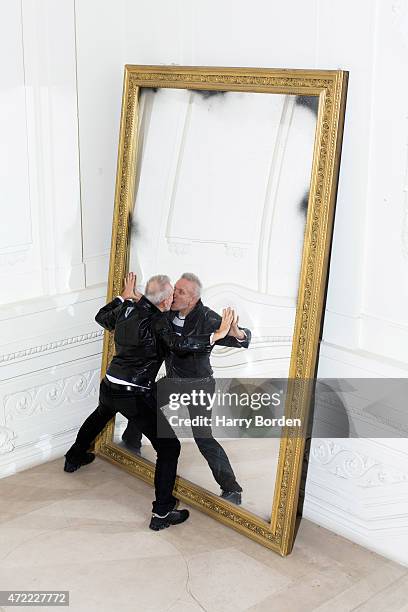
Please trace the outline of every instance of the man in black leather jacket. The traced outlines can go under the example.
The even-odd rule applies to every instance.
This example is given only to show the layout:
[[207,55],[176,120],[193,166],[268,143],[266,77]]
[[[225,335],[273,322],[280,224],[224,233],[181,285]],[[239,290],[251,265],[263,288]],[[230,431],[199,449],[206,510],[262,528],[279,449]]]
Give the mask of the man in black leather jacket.
[[[167,316],[175,333],[185,339],[211,334],[217,330],[221,321],[221,316],[203,304],[200,298],[202,285],[197,276],[191,273],[184,273],[175,285],[173,302]],[[210,350],[203,352],[178,352],[169,347],[165,355],[166,375],[167,379],[171,379],[171,392],[188,393],[203,391],[211,396],[214,392],[215,384],[210,359],[211,352],[214,345],[214,337]],[[236,504],[240,504],[242,488],[238,483],[226,452],[213,436],[211,426],[192,426],[193,437],[201,453],[206,460],[213,474],[214,478],[221,488],[221,497]],[[248,348],[251,338],[251,330],[238,327],[238,317],[235,315],[228,333],[223,339],[216,338],[217,344],[238,348]],[[132,447],[137,449],[141,442],[141,433],[137,431],[137,423],[130,420],[123,439]],[[211,411],[204,405],[194,407],[190,405],[188,408],[191,419],[197,416],[211,418]],[[166,389],[170,388],[166,382]]]
[[[184,338],[199,336],[205,334],[211,334],[217,330],[221,321],[221,316],[203,304],[200,298],[202,286],[197,276],[191,273],[186,273],[176,282],[171,310],[167,312],[167,317],[172,324],[173,330]],[[215,345],[213,342],[209,351],[198,353],[178,353],[170,349],[165,356],[166,374],[168,378],[191,378],[204,379],[213,376],[213,371],[210,361],[210,354]],[[230,331],[224,338],[217,341],[218,345],[240,348],[248,348],[251,338],[250,330],[238,327],[238,320],[236,316],[231,325]]]
[[[85,420],[78,433],[75,442],[67,452],[64,468],[65,472],[72,472],[92,461],[96,455],[87,451],[95,438],[118,412],[137,423],[139,430],[149,438],[157,453],[155,476],[155,498],[150,528],[157,530],[185,521],[189,515],[188,510],[175,510],[177,499],[172,495],[176,474],[178,457],[180,452],[180,443],[164,416],[157,409],[155,378],[163,360],[165,348],[177,352],[207,352],[211,350],[210,333],[196,337],[182,338],[174,333],[165,314],[172,302],[173,289],[167,276],[162,275],[151,278],[146,287],[146,297],[137,298],[134,293],[135,275],[131,273],[126,277],[124,292],[100,310],[96,316],[96,321],[109,331],[114,331],[114,337],[116,352],[101,383],[98,408]],[[223,337],[229,329],[232,318],[230,314],[225,317],[222,330],[216,332],[215,339]],[[164,437],[157,438],[157,428],[166,433]]]
[[[189,273],[184,273],[175,285],[173,302],[167,315],[175,332],[185,339],[203,334],[210,334],[219,328],[221,316],[203,304],[200,298],[202,286],[201,282],[195,274]],[[236,504],[240,504],[242,488],[238,483],[228,458],[222,446],[214,439],[210,426],[192,427],[194,439],[201,453],[206,460],[216,481],[221,489],[221,497]],[[196,379],[194,383],[188,385],[198,390],[204,389],[206,393],[213,394],[215,389],[215,384],[210,359],[213,343],[209,351],[198,353],[179,353],[169,348],[165,360],[167,377],[173,379],[179,379],[181,385],[184,389],[183,379]],[[238,327],[238,316],[234,315],[228,335],[218,340],[216,344],[238,348],[248,348],[251,338],[251,330]],[[211,416],[211,411],[207,410],[207,405],[196,408],[189,407],[190,416]]]

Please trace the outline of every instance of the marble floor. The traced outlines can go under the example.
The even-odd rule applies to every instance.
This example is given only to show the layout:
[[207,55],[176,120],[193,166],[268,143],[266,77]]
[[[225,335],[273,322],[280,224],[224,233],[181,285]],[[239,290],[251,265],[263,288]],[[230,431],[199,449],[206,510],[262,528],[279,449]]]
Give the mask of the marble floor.
[[[69,590],[71,611],[235,612],[285,612],[408,611],[408,570],[305,520],[301,524],[293,552],[289,557],[282,558],[194,509],[188,522],[160,532],[152,532],[147,527],[153,491],[148,485],[98,457],[95,462],[71,474],[63,473],[63,459],[54,461],[0,480],[0,590]],[[35,610],[50,610],[55,608],[36,607]],[[16,610],[10,606],[0,610]]]

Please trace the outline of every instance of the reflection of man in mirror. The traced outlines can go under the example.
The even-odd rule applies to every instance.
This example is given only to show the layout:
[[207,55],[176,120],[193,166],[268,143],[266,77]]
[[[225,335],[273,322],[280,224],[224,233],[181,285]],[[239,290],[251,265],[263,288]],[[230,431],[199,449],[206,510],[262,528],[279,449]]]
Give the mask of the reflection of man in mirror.
[[[174,296],[169,318],[175,332],[183,338],[214,332],[220,326],[221,316],[203,304],[201,300],[202,284],[198,277],[191,273],[184,273],[175,285]],[[221,497],[234,503],[240,504],[242,489],[236,479],[232,468],[224,449],[214,438],[210,426],[192,427],[194,439],[201,453],[207,461],[215,479],[222,489]],[[215,390],[215,383],[210,362],[210,352],[195,354],[182,354],[170,350],[165,360],[167,377],[180,379],[191,378],[197,379],[199,389],[205,389],[206,393],[213,394]],[[251,331],[238,327],[238,317],[235,312],[228,335],[216,343],[220,345],[241,348],[248,348],[251,337]],[[197,407],[188,406],[192,418],[198,413],[208,417],[212,414],[207,405]]]
[[[117,412],[136,423],[140,431],[149,438],[157,454],[155,477],[155,498],[150,528],[156,530],[184,522],[189,516],[188,510],[176,510],[177,499],[172,494],[174,486],[180,449],[180,443],[164,416],[157,408],[155,379],[164,357],[163,346],[168,350],[205,353],[211,350],[210,333],[200,338],[182,338],[173,331],[165,312],[169,310],[173,297],[173,289],[167,276],[158,276],[151,278],[146,288],[146,297],[134,293],[135,277],[132,272],[126,277],[124,292],[100,310],[96,316],[96,321],[109,331],[113,331],[116,352],[101,383],[98,408],[85,420],[78,433],[75,442],[67,452],[64,468],[65,472],[73,472],[92,461],[96,456],[88,451],[93,441]],[[212,340],[222,338],[228,333],[232,320],[232,313],[226,313]],[[157,433],[159,427],[165,436],[158,438]]]
[[[184,273],[175,285],[174,297],[168,317],[174,331],[181,339],[215,332],[221,324],[221,316],[203,304],[201,300],[202,284],[198,277],[191,273]],[[205,397],[212,396],[215,390],[215,384],[210,359],[211,351],[198,353],[181,353],[170,348],[165,356],[166,374],[168,379],[174,379],[175,392],[178,387],[181,393],[204,390]],[[238,483],[225,451],[212,434],[211,425],[206,426],[192,426],[193,437],[201,453],[206,460],[221,491],[221,497],[236,504],[240,504],[242,488]],[[228,334],[223,339],[212,338],[212,348],[215,342],[220,345],[241,348],[248,348],[252,332],[238,326],[238,316],[234,314]],[[188,408],[191,418],[198,416],[210,418],[211,414],[207,403],[196,407],[190,404]],[[139,446],[141,436],[130,421],[131,437],[127,438],[135,446]]]

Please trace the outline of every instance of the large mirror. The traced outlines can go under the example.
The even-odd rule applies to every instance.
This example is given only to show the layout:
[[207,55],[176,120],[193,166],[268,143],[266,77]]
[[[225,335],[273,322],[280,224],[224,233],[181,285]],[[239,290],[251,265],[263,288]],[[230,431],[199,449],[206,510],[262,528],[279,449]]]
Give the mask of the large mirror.
[[[344,111],[346,74],[342,72],[212,69],[126,66],[108,299],[119,292],[125,272],[136,272],[138,289],[143,294],[147,280],[156,274],[167,274],[176,288],[169,318],[177,334],[194,334],[191,321],[202,306],[220,314],[225,307],[232,307],[238,316],[239,337],[230,332],[227,342],[217,341],[200,366],[203,379],[212,379],[214,400],[205,414],[212,417],[204,426],[193,422],[191,409],[161,401],[161,410],[171,422],[181,442],[176,495],[280,553],[287,554],[292,546],[305,436],[290,427],[255,427],[253,417],[298,417],[303,424],[307,420],[309,387],[300,383],[314,377],[326,281]],[[156,453],[134,424],[118,414],[98,442],[99,453],[151,483]],[[271,406],[242,404],[242,396],[260,398],[262,393],[278,398]],[[176,376],[188,378],[195,355],[185,355]],[[158,377],[174,377],[171,354],[163,364]],[[183,301],[183,291],[196,291],[196,306],[188,308]],[[112,338],[106,338],[103,371],[112,355]],[[220,399],[225,392],[236,399],[227,406]],[[286,379],[298,381],[300,387],[290,392]]]

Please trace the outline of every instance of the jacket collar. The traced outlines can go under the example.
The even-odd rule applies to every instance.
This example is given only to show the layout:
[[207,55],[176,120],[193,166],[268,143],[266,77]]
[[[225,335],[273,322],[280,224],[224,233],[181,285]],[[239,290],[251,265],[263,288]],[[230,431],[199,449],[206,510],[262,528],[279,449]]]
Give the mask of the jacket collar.
[[[195,327],[201,315],[204,308],[203,302],[199,299],[197,303],[191,312],[186,315],[183,330],[183,335],[189,334]],[[171,319],[175,317],[174,316],[180,313],[177,311],[172,311]]]
[[143,308],[146,312],[150,312],[152,314],[161,313],[162,311],[143,295],[139,301],[138,304],[139,307]]

